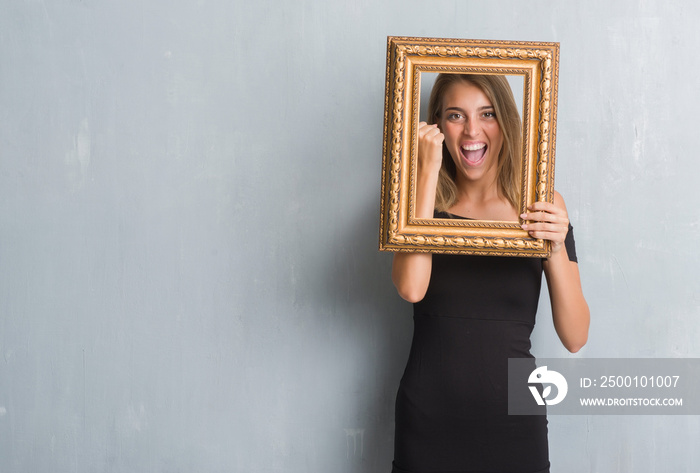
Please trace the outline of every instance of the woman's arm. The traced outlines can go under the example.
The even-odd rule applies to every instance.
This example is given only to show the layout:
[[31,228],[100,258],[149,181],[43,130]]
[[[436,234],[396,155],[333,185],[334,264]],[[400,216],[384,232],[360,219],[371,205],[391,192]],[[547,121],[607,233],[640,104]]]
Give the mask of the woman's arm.
[[564,241],[568,232],[569,220],[564,201],[560,194],[555,191],[553,204],[538,202],[528,208],[529,212],[521,217],[533,222],[522,226],[535,238],[549,239],[552,243],[551,256],[543,262],[543,266],[548,286],[555,329],[562,343],[570,352],[574,353],[584,346],[587,340],[590,320],[590,314],[588,306],[583,295],[577,263],[569,260]]
[[[442,161],[442,144],[444,140],[444,136],[436,125],[431,125],[421,122],[419,126],[419,142],[418,157],[416,207],[415,217],[420,218],[433,218],[438,176]],[[432,267],[432,254],[428,253],[402,252],[395,252],[393,258],[392,279],[401,297],[410,302],[417,302],[423,299],[427,290],[430,279]]]

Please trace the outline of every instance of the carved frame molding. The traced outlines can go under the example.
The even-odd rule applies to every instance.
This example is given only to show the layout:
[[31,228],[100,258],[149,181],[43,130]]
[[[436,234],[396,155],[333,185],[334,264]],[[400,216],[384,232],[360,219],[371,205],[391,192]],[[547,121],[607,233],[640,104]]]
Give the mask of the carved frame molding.
[[519,214],[536,201],[552,202],[553,193],[559,52],[559,43],[495,41],[400,37],[388,37],[381,193],[380,241],[379,249],[383,251],[408,251],[510,256],[549,257],[550,246],[548,241],[532,238],[520,226],[522,222],[414,218],[415,183],[418,117],[421,72],[438,72],[523,75],[524,79],[522,186]]

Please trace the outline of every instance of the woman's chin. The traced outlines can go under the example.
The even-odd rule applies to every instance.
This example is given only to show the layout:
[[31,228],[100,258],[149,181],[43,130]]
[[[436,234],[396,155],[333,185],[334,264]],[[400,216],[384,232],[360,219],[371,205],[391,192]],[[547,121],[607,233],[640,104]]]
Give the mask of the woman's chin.
[[475,182],[485,178],[488,173],[489,169],[485,160],[481,160],[480,162],[476,163],[467,163],[464,161],[461,162],[459,168],[461,174],[469,181]]

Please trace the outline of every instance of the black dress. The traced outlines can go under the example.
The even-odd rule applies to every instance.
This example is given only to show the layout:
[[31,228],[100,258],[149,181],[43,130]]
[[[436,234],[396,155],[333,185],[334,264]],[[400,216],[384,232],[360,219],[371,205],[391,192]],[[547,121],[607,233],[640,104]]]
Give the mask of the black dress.
[[[401,381],[396,402],[396,425],[393,473],[492,473],[549,473],[546,416],[509,416],[507,402],[507,378],[508,358],[530,358],[530,336],[534,326],[542,279],[542,259],[532,258],[433,254],[431,279],[425,298],[414,305],[414,334],[407,366]],[[576,261],[572,227],[567,234],[566,245],[570,260]]]

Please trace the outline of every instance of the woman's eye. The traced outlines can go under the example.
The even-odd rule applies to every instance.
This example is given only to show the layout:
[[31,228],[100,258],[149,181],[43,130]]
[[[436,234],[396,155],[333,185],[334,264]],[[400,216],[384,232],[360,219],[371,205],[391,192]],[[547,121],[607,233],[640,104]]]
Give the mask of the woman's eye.
[[484,112],[484,117],[489,118],[495,118],[495,116],[496,116],[494,112]]
[[458,121],[462,119],[462,115],[458,113],[452,113],[448,115],[448,120],[453,121]]

